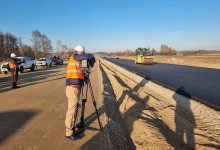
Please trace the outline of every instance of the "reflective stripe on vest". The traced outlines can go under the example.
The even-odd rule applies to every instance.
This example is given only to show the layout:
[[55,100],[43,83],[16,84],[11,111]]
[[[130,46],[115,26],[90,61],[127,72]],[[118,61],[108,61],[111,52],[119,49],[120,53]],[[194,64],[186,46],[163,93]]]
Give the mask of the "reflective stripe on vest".
[[81,73],[83,72],[80,70],[67,70],[67,73],[75,72],[76,74],[76,72]]
[[82,63],[81,61],[77,61],[73,59],[74,55],[72,55],[69,60],[68,62],[67,71],[66,79],[72,79],[70,78],[76,79],[80,79],[84,80],[84,74],[82,72]]
[[68,63],[68,66],[83,66],[77,62],[78,63],[74,62],[70,62],[72,63]]

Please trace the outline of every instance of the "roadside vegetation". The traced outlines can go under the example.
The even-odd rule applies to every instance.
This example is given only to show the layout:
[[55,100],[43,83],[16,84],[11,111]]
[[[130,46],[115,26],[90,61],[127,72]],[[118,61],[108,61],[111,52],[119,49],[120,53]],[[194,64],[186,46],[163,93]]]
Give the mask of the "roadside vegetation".
[[[36,60],[39,58],[44,57],[51,56],[51,53],[55,52],[55,49],[53,49],[51,40],[50,40],[46,34],[42,33],[38,30],[33,30],[31,35],[30,42],[31,40],[31,45],[26,44],[22,42],[22,38],[17,36],[13,34],[8,32],[6,33],[4,33],[0,31],[0,62],[5,61],[7,61],[9,58],[11,53],[15,53],[18,56],[26,56]],[[56,43],[56,52],[62,55],[62,56],[69,55],[70,51],[69,50],[65,44],[62,44],[62,41],[58,40]]]
[[[220,55],[220,50],[208,50],[204,49],[196,50],[182,50],[178,51],[173,48],[172,47],[165,44],[162,44],[160,48],[160,50],[155,50],[157,49],[146,47],[141,48],[144,49],[150,49],[151,53],[156,56],[174,56],[179,55],[183,56],[198,55]],[[141,49],[140,47],[135,50],[127,50],[111,52],[97,52],[97,54],[99,54],[103,56],[135,56],[136,54],[136,50]]]

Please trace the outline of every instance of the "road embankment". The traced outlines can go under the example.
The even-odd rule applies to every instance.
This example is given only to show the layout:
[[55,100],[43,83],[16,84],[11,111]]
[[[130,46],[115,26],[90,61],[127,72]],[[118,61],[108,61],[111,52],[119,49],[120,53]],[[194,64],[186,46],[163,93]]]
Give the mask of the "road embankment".
[[[109,138],[114,141],[117,141],[117,136],[112,136],[116,133],[120,133],[125,136],[124,140],[131,143],[126,145],[138,149],[220,149],[220,112],[194,100],[183,96],[177,93],[184,92],[184,87],[180,88],[175,91],[170,90],[141,77],[136,74],[131,72],[105,60],[101,60],[101,67],[104,85],[103,98],[104,105],[108,96],[112,99],[108,101],[113,104],[105,107],[107,112],[109,110],[110,114],[117,111],[117,114],[110,115],[106,115],[106,119],[110,121],[111,123],[119,126],[110,132]],[[123,142],[118,144],[118,146],[123,145]]]

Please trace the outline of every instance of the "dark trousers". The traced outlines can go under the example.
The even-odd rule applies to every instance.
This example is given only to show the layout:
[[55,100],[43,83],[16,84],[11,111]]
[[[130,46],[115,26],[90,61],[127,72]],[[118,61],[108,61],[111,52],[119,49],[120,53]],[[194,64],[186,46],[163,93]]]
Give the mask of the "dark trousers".
[[17,86],[18,74],[18,68],[14,69],[11,69],[12,81],[12,87],[16,87]]

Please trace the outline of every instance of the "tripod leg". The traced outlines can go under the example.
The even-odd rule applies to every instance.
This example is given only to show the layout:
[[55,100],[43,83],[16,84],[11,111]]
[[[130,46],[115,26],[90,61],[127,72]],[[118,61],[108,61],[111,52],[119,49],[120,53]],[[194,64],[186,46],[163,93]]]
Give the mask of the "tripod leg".
[[[76,123],[76,128],[81,128],[82,127],[82,123],[80,119],[80,121],[77,125]],[[84,90],[83,86],[84,88],[84,84],[81,88],[81,94],[80,99],[83,99],[83,88]],[[81,110],[82,108],[82,104],[80,104],[81,106]]]
[[89,81],[88,84],[90,91],[93,103],[94,107],[95,107],[96,113],[98,120],[100,128],[101,133],[102,131],[102,127],[99,116],[98,111],[96,106],[96,102],[94,96],[91,84]]
[[75,107],[77,107],[75,111],[74,117],[73,128],[72,126],[73,132],[75,132],[76,122],[78,113],[79,103],[77,103],[77,106]]
[[[88,86],[89,85],[85,84],[86,86],[85,91],[86,89],[85,94],[86,97],[85,98],[81,97],[83,98],[82,101],[82,105],[81,114],[81,118],[80,119],[81,123],[80,127],[83,128],[85,127],[84,120],[85,104],[87,100],[87,96]],[[84,85],[84,87],[85,87],[85,86]],[[82,95],[83,95],[83,94],[82,93]]]
[[84,128],[85,126],[84,121],[84,117],[85,107],[86,99],[83,99],[82,102],[81,116],[80,121],[81,119],[81,128]]

